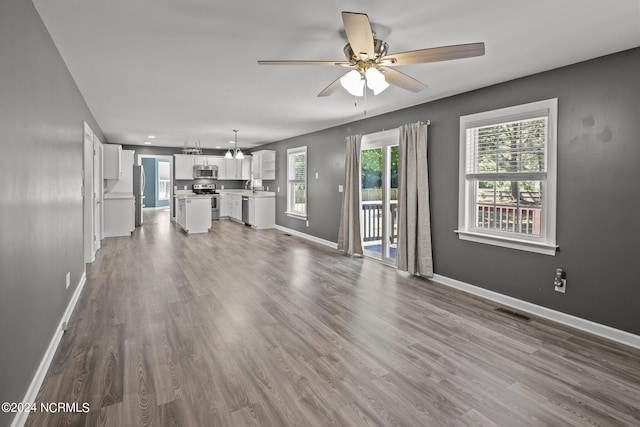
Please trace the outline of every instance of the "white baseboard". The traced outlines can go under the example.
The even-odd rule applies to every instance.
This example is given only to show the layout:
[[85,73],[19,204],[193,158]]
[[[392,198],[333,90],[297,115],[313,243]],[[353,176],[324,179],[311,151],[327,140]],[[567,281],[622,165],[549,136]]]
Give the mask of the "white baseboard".
[[[34,402],[45,378],[58,346],[64,333],[64,323],[68,322],[75,307],[86,282],[86,274],[84,271],[79,282],[70,300],[64,313],[35,374],[23,399],[22,402]],[[22,427],[26,422],[29,412],[18,412],[11,423],[11,427]]]
[[304,233],[278,225],[275,225],[275,228],[286,233],[300,237],[329,247],[337,250],[337,243],[333,242],[323,239]]
[[640,336],[581,318],[511,297],[473,285],[443,276],[435,274],[431,280],[449,287],[454,288],[509,307],[513,308],[562,324],[626,345],[635,348],[640,349]]

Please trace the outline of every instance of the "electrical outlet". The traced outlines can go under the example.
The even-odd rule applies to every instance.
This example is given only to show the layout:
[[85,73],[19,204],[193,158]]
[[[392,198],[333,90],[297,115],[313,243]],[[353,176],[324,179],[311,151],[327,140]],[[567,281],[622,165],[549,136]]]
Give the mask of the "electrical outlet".
[[277,187],[277,191],[279,194],[280,190],[280,187]]
[[338,192],[341,193],[345,190],[343,190],[343,185],[339,185],[338,188]]
[[319,178],[319,174],[317,171],[315,174],[315,179],[318,180]]
[[561,268],[556,268],[555,272],[554,283],[554,287],[555,291],[563,293],[566,293],[566,278],[564,270]]
[[69,271],[66,275],[65,284],[65,289],[68,289],[70,285],[70,273]]
[[306,223],[306,227],[309,227],[309,222],[307,219]]

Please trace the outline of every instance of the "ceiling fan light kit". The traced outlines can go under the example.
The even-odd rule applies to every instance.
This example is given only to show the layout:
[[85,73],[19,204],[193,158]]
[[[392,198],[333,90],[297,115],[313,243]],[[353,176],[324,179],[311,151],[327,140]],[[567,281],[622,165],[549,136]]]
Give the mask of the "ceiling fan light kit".
[[485,53],[484,42],[476,43],[429,48],[387,55],[389,44],[376,38],[367,15],[362,13],[342,12],[342,18],[348,42],[343,51],[348,62],[343,61],[289,60],[258,60],[259,65],[323,65],[347,67],[354,68],[338,78],[317,95],[320,97],[329,96],[341,86],[351,94],[357,97],[363,96],[365,85],[377,95],[383,91],[391,84],[413,92],[420,92],[428,86],[415,79],[390,67],[412,64],[418,64],[481,56]]
[[356,70],[351,70],[345,74],[340,78],[340,82],[343,88],[352,95],[358,97],[363,96],[364,90],[365,81],[361,73]]

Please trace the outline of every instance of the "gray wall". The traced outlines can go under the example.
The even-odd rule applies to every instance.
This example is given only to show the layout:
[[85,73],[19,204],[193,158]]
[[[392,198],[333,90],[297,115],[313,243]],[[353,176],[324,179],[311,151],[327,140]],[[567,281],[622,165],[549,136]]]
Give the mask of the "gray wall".
[[[640,49],[636,49],[520,79],[318,132],[289,139],[262,147],[277,150],[277,186],[281,187],[277,199],[277,224],[335,242],[337,238],[341,199],[336,187],[344,181],[344,138],[352,134],[365,134],[400,126],[405,123],[429,119],[429,168],[435,270],[438,274],[636,334],[640,334],[638,314],[640,264],[637,259],[637,243],[640,239],[640,190],[640,136]],[[453,230],[457,228],[458,190],[459,116],[555,97],[559,98],[557,240],[561,250],[553,257],[458,240]],[[286,203],[286,148],[308,146],[309,170],[309,226],[284,214]],[[566,295],[555,292],[551,286],[555,267],[565,267],[568,282]],[[320,179],[315,181],[315,172],[319,172]]]
[[[0,343],[0,401],[21,401],[84,271],[83,254],[83,214],[81,193],[83,157],[83,121],[87,122],[98,136],[104,139],[31,1],[21,0],[1,0],[0,7],[0,178],[3,187],[0,202]],[[0,425],[8,425],[14,414],[0,413]],[[65,274],[71,272],[71,287],[65,291]]]

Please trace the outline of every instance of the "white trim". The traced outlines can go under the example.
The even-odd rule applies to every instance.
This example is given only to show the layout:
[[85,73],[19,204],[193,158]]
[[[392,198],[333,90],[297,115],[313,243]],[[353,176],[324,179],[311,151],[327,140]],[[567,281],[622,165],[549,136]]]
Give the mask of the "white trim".
[[450,278],[436,274],[434,274],[432,280],[443,285],[469,293],[491,301],[532,314],[536,316],[556,322],[601,337],[635,348],[640,349],[640,336],[581,318],[531,303]]
[[[548,255],[556,256],[557,185],[557,132],[558,98],[552,98],[545,100],[467,115],[460,117],[459,140],[458,230],[454,231],[458,234],[459,239]],[[545,148],[546,178],[541,177],[543,198],[541,236],[534,239],[528,239],[523,235],[521,239],[508,237],[510,233],[497,230],[487,230],[475,227],[475,202],[470,201],[475,198],[473,194],[473,187],[479,175],[467,173],[467,129],[495,123],[532,118],[541,115],[547,116],[547,139]],[[502,177],[507,178],[511,173],[494,173],[486,175],[489,180],[498,179]],[[531,174],[516,174],[522,178],[533,178],[539,173]]]
[[520,250],[532,252],[546,255],[555,256],[558,245],[549,245],[541,242],[507,238],[502,236],[495,236],[488,233],[484,234],[458,230],[453,231],[458,234],[459,239],[469,241]]
[[304,233],[291,229],[279,225],[275,225],[275,229],[309,240],[329,247],[333,249],[337,249],[337,243],[322,239],[315,236]]
[[285,214],[289,217],[302,220],[306,220],[307,219],[307,215],[303,215],[298,213],[286,211]]
[[[306,219],[308,211],[308,174],[309,170],[307,146],[302,146],[298,147],[287,149],[287,179],[286,183],[287,193],[287,209],[285,213],[289,216],[292,216],[301,219]],[[298,183],[302,183],[303,181],[305,188],[305,212],[292,211],[292,190],[291,186]],[[291,164],[291,157],[304,153],[304,159],[305,175],[304,180],[291,179],[292,171],[295,171],[295,164]]]
[[[64,333],[64,324],[68,322],[75,307],[86,282],[86,274],[83,272],[79,282],[56,329],[47,349],[44,354],[42,359],[25,395],[21,402],[35,402],[38,393],[46,376],[48,370]],[[11,423],[11,427],[22,427],[26,422],[29,412],[18,412]]]

